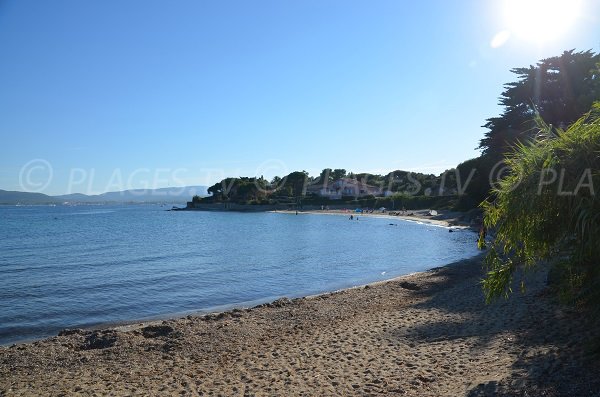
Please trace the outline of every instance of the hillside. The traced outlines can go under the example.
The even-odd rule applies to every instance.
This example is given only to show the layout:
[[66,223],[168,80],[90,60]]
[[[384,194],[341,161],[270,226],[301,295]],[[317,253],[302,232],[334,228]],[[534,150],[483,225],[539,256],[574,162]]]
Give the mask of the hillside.
[[0,204],[6,204],[10,205],[19,204],[52,204],[68,202],[69,203],[131,203],[154,202],[166,202],[181,203],[187,201],[193,195],[204,196],[208,193],[206,186],[187,186],[185,187],[174,187],[155,189],[140,189],[109,192],[97,195],[89,195],[78,193],[65,195],[51,196],[45,194],[39,193],[12,191],[0,190]]

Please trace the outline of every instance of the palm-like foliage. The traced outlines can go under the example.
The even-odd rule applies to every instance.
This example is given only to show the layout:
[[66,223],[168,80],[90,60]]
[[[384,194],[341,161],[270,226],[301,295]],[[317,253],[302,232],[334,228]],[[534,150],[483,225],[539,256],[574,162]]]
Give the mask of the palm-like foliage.
[[600,191],[600,105],[596,104],[588,114],[574,123],[565,131],[553,128],[537,117],[538,134],[534,142],[520,145],[507,157],[506,162],[511,171],[494,190],[497,199],[492,203],[483,203],[486,227],[496,231],[496,239],[486,258],[489,272],[483,282],[487,300],[509,294],[515,269],[519,266],[532,267],[541,261],[550,260],[560,269],[561,290],[577,303],[600,302],[600,201],[596,196]]

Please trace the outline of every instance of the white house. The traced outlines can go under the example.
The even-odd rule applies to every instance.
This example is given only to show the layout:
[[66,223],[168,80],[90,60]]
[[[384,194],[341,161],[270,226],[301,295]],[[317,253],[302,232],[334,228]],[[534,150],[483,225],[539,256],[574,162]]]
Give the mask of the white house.
[[363,197],[369,195],[377,196],[383,194],[380,188],[368,185],[367,184],[352,178],[341,178],[341,179],[328,183],[321,183],[320,181],[307,187],[307,192],[332,199],[340,199],[344,196]]

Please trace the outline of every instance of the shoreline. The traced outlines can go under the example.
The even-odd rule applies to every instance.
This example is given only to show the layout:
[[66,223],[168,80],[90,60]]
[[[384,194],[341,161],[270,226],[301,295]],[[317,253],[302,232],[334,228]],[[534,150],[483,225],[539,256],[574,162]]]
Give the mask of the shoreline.
[[[408,282],[414,276],[427,273],[451,265],[447,264],[419,272],[415,272],[369,283],[355,285],[348,287],[338,289],[314,294],[302,295],[291,295],[274,298],[267,298],[254,301],[253,305],[235,304],[221,306],[223,310],[211,310],[210,308],[205,311],[193,311],[177,314],[157,317],[146,320],[130,321],[111,323],[95,326],[63,329],[59,334],[64,333],[77,332],[99,332],[110,330],[125,332],[129,332],[150,326],[156,326],[160,324],[180,321],[191,317],[198,318],[208,321],[222,318],[233,315],[241,311],[249,313],[259,308],[293,304],[305,300],[317,300],[348,291],[358,290],[366,288],[370,288],[390,282]],[[57,337],[58,335],[45,338],[23,342],[19,342],[9,345],[0,346],[0,348],[43,341]],[[473,260],[481,255],[476,255],[475,257],[462,260],[458,262]]]
[[[190,315],[201,316],[230,311],[235,309],[252,307],[256,305],[265,304],[276,300],[283,296],[271,296],[250,301],[240,302],[161,314],[135,318],[129,318],[105,322],[75,325],[67,328],[54,328],[54,330],[46,331],[44,336],[31,336],[23,338],[12,338],[6,342],[0,343],[0,347],[23,344],[32,343],[54,337],[66,329],[76,328],[88,331],[134,326],[141,323],[153,323],[161,321],[179,319]],[[396,216],[388,214],[375,213],[369,214],[358,214],[362,217],[390,219],[436,226],[453,229],[467,229],[467,227],[452,225],[448,220],[440,220],[425,216],[426,210],[415,210],[413,216]],[[284,296],[292,298],[303,298],[309,296],[326,294],[364,285],[368,280],[357,280],[353,282],[341,282],[318,291],[307,291],[289,292]],[[347,216],[356,213],[345,210],[331,210],[325,211],[314,210],[310,211],[299,211],[300,214]],[[409,275],[414,273],[399,274],[392,274],[383,279],[378,280],[375,282],[384,282]],[[267,212],[285,214],[295,214],[295,210],[280,210]]]
[[410,210],[402,211],[409,214],[399,215],[400,211],[390,211],[388,210],[384,213],[378,211],[371,213],[355,213],[351,208],[341,208],[337,206],[333,209],[321,210],[312,205],[305,209],[288,208],[290,206],[274,205],[267,205],[263,206],[255,205],[227,204],[220,203],[218,204],[206,204],[205,207],[194,207],[174,208],[167,211],[189,211],[212,212],[229,212],[252,213],[269,212],[267,213],[297,214],[339,215],[354,215],[368,217],[380,217],[388,219],[399,219],[408,221],[421,222],[447,227],[465,228],[478,229],[476,216],[469,211],[467,212],[444,210],[436,210],[438,214],[432,216],[428,215],[429,209]]
[[[411,213],[411,215],[392,215],[388,213],[356,213],[351,210],[297,210],[298,215],[308,214],[319,215],[327,215],[348,216],[352,215],[356,217],[378,218],[400,220],[426,224],[456,229],[475,229],[465,222],[460,221],[458,218],[458,213],[452,213],[456,215],[443,219],[439,216],[427,216],[426,214],[429,210],[418,210],[406,211]],[[273,210],[267,212],[286,214],[296,214],[296,210]]]
[[[341,293],[345,291],[359,289],[369,286],[374,286],[396,281],[402,281],[418,275],[427,273],[450,266],[454,263],[468,261],[477,260],[484,254],[480,253],[472,257],[424,270],[395,276],[362,284],[357,284],[316,293],[307,294],[299,293],[282,296],[267,297],[250,301],[213,306],[207,308],[147,317],[134,320],[126,320],[64,328],[51,335],[40,338],[25,339],[0,345],[0,349],[15,346],[40,342],[55,338],[61,334],[75,331],[82,332],[92,332],[108,330],[124,331],[125,332],[161,323],[165,321],[176,321],[191,317],[197,317],[202,318],[206,317],[227,315],[240,310],[247,311],[266,306],[283,299],[293,301],[308,299],[317,299],[324,296]],[[324,215],[345,215],[343,214],[329,213]],[[294,214],[294,210],[288,212]]]
[[528,291],[492,305],[485,305],[479,281],[483,274],[480,256],[424,271],[328,293],[292,299],[283,298],[247,309],[238,309],[202,316],[190,315],[179,319],[138,323],[130,326],[95,330],[67,330],[59,336],[27,344],[0,347],[0,395],[150,394],[235,395],[367,395],[381,394],[404,396],[511,395],[515,391],[526,391],[531,395],[589,395],[597,368],[584,361],[585,343],[593,332],[583,327],[581,318],[553,303],[546,293],[544,272],[528,274]]

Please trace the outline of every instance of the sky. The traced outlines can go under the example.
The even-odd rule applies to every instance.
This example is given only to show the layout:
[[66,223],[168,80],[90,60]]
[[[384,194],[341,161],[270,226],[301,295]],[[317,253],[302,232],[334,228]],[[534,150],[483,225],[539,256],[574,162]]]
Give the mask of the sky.
[[477,147],[484,133],[484,120],[502,113],[498,101],[504,84],[515,80],[510,68],[527,66],[570,49],[600,51],[600,2],[593,0],[569,0],[564,4],[580,3],[568,24],[554,23],[552,14],[530,24],[532,16],[515,11],[508,0],[355,1],[351,0],[160,1],[0,0],[0,189],[59,194],[79,192],[91,194],[124,189],[213,184],[228,176],[276,176],[303,169],[316,176],[323,168],[342,168],[356,172],[386,173],[398,169],[437,174],[479,154]]

